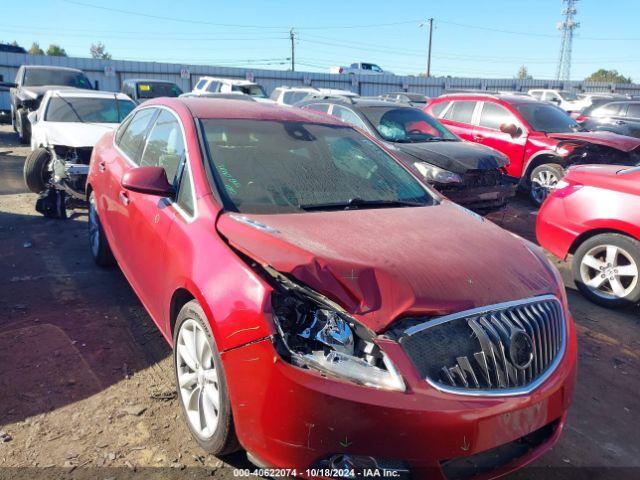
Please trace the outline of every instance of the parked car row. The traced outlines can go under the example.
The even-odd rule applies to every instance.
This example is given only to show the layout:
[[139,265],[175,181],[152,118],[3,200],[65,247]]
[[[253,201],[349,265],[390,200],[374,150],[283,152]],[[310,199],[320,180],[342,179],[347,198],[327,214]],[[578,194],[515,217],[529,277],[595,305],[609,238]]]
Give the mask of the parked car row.
[[[556,444],[564,426],[575,386],[577,343],[562,278],[540,248],[458,205],[484,210],[502,207],[520,183],[543,206],[538,217],[538,238],[558,257],[574,254],[574,278],[588,297],[612,307],[640,300],[637,196],[639,140],[607,132],[586,132],[559,107],[525,96],[459,94],[434,98],[422,110],[401,99],[362,98],[343,91],[281,87],[270,100],[256,82],[203,77],[192,92],[182,94],[169,86],[142,79],[124,83],[139,104],[124,94],[49,87],[36,112],[29,114],[33,152],[25,164],[25,181],[41,194],[42,213],[55,212],[61,191],[89,202],[89,251],[98,266],[118,265],[172,349],[176,389],[185,420],[195,441],[206,451],[220,456],[242,448],[256,465],[292,469],[295,475],[314,477],[316,471],[343,471],[343,478],[355,478],[369,468],[399,478],[499,476],[528,463]],[[380,443],[371,426],[393,440]],[[593,162],[618,166],[572,166]],[[527,422],[504,421],[525,415]]]

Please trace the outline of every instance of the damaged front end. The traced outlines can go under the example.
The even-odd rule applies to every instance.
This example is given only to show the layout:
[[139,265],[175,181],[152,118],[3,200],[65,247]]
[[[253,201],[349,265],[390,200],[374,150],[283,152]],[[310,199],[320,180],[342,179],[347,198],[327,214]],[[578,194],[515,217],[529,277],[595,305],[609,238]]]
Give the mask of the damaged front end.
[[53,218],[67,218],[66,210],[84,205],[86,194],[86,183],[89,170],[89,164],[92,151],[92,147],[71,147],[56,145],[47,148],[50,158],[43,177],[49,179],[44,191],[40,192],[36,205],[36,210],[46,216]]
[[386,355],[375,342],[375,334],[352,317],[337,304],[319,293],[290,279],[286,276],[268,267],[264,267],[266,273],[275,287],[271,296],[274,322],[279,335],[275,339],[275,347],[284,359],[296,366],[318,371],[322,374],[348,380],[366,386],[387,390],[404,391],[405,385],[403,379]]
[[556,147],[556,151],[564,160],[564,167],[580,164],[607,164],[629,166],[635,166],[640,165],[640,148],[628,151],[618,149],[611,146],[589,143],[561,142]]

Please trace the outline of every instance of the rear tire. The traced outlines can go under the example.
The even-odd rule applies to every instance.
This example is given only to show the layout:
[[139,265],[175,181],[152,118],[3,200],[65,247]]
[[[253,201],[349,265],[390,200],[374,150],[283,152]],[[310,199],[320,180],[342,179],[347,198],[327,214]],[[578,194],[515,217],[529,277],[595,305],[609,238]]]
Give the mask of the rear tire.
[[[178,314],[173,339],[174,344],[173,357],[176,386],[179,402],[187,425],[193,437],[201,448],[212,455],[221,456],[230,454],[240,449],[234,427],[230,402],[223,365],[216,345],[203,310],[195,299],[184,305]],[[212,396],[217,398],[217,410],[212,400]]]
[[109,267],[115,264],[115,260],[105,235],[97,212],[95,196],[94,192],[92,191],[89,196],[89,219],[88,223],[89,227],[89,244],[92,257],[95,263],[101,267]]
[[574,282],[583,295],[593,302],[602,306],[610,308],[619,308],[633,305],[640,301],[640,242],[630,237],[620,234],[601,234],[588,239],[579,246],[574,255],[572,265],[572,271]]
[[21,108],[16,112],[16,126],[19,139],[21,144],[30,144],[31,134],[30,122],[28,118],[28,110]]
[[23,172],[25,184],[30,191],[34,193],[40,193],[46,189],[50,178],[50,173],[48,170],[48,165],[51,159],[49,152],[43,148],[38,148],[30,152],[25,161]]
[[553,163],[545,163],[533,169],[529,177],[530,193],[530,197],[536,205],[540,206],[549,194],[555,187],[560,180],[565,176],[565,170],[561,165]]

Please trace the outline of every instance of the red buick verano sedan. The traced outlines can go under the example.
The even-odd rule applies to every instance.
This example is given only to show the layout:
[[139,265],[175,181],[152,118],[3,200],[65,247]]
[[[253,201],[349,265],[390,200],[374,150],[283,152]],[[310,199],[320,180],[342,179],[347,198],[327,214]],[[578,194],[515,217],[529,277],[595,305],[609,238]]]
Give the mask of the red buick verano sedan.
[[223,99],[157,99],[136,108],[115,133],[106,134],[95,147],[88,180],[90,247],[97,264],[106,265],[114,258],[174,351],[175,379],[184,416],[195,440],[208,452],[221,455],[243,447],[256,465],[288,469],[295,476],[352,478],[362,472],[390,472],[398,478],[464,478],[476,475],[494,477],[530,462],[558,441],[573,394],[576,365],[576,337],[560,276],[537,247],[439,196],[405,169],[382,145],[338,120],[297,109]]

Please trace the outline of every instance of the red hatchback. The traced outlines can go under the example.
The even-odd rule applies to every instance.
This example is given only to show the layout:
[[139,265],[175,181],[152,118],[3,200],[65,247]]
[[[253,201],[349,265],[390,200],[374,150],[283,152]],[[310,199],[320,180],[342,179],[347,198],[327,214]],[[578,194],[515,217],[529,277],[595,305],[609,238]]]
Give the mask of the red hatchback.
[[567,166],[575,164],[595,163],[634,166],[640,164],[640,139],[628,137],[604,131],[587,132],[563,110],[547,102],[542,102],[525,95],[451,94],[432,99],[424,110],[437,118],[461,138],[491,147],[509,156],[510,164],[506,167],[509,175],[521,179],[520,186],[529,190],[533,200],[540,205],[564,174]]
[[537,237],[541,245],[563,260],[569,253],[573,254],[573,275],[575,283],[585,296],[595,302],[608,307],[621,307],[636,304],[640,299],[640,167],[623,169],[618,166],[581,166],[571,168],[541,208],[537,222]]
[[381,144],[340,121],[301,110],[236,100],[158,99],[136,108],[115,133],[106,134],[95,147],[88,180],[91,252],[98,264],[108,264],[113,256],[174,352],[175,382],[184,415],[194,439],[211,454],[226,454],[242,446],[256,465],[284,468],[276,473],[296,476],[353,478],[371,472],[398,478],[459,478],[479,474],[492,477],[525,465],[552,446],[560,436],[573,393],[576,367],[576,337],[561,278],[540,249],[447,200],[417,180]]

